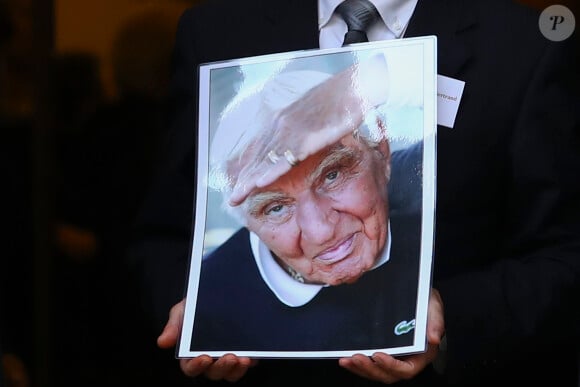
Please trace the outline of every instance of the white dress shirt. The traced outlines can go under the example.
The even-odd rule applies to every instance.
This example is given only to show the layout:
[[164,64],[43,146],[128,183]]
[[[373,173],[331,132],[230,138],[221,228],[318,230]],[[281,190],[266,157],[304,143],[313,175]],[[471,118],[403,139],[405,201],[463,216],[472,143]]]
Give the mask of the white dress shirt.
[[[367,33],[369,40],[373,41],[402,38],[418,0],[371,0],[379,12],[381,20],[373,25]],[[318,11],[319,17],[318,21],[320,34],[319,39],[320,48],[326,48],[341,47],[347,28],[341,17],[333,13],[335,9],[343,0],[318,0]]]

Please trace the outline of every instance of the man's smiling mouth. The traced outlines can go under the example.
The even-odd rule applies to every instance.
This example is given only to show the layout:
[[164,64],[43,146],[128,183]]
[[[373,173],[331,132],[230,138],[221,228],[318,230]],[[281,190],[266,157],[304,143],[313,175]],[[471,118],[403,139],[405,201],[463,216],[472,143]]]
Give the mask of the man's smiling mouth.
[[328,264],[334,263],[344,259],[352,253],[353,249],[353,245],[356,234],[353,234],[334,245],[324,250],[314,257],[315,260],[318,260]]

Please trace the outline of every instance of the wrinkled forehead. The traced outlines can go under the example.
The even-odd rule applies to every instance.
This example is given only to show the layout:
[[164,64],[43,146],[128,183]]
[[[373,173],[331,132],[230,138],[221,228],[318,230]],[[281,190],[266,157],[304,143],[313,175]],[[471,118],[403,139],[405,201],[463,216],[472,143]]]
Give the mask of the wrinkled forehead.
[[[341,168],[347,170],[353,166],[377,155],[369,145],[364,142],[357,139],[351,134],[345,136],[339,141],[326,147],[302,161],[277,179],[270,185],[261,189],[254,189],[250,196],[256,193],[270,190],[272,188],[277,189],[282,186],[300,187],[311,186],[325,174],[331,170]],[[237,171],[243,175],[251,165],[246,164],[238,166],[241,168]],[[379,172],[371,169],[364,172],[372,173]]]

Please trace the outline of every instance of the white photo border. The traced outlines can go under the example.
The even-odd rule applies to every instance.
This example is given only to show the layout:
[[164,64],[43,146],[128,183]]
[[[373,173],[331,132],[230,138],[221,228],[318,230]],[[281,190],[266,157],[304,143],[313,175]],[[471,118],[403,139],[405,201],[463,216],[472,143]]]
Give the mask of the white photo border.
[[[402,355],[422,352],[426,350],[427,311],[431,284],[435,223],[436,151],[437,105],[436,98],[437,80],[437,41],[435,36],[418,37],[379,42],[364,43],[342,48],[306,50],[202,64],[199,68],[198,120],[197,135],[198,149],[196,190],[195,205],[195,216],[191,243],[190,266],[186,281],[186,299],[183,326],[176,352],[177,358],[190,358],[204,354],[214,357],[219,357],[228,353],[257,358],[338,358],[361,353],[369,356],[379,350],[392,355]],[[347,52],[361,57],[381,50],[388,57],[392,57],[396,52],[409,47],[420,50],[423,60],[420,67],[423,91],[423,125],[422,129],[423,151],[423,208],[421,225],[422,229],[420,253],[420,269],[418,287],[414,345],[409,346],[383,349],[326,351],[234,351],[228,348],[218,351],[198,351],[190,350],[196,307],[196,300],[202,260],[208,247],[207,237],[208,211],[211,202],[208,183],[209,169],[209,148],[215,119],[214,114],[217,108],[210,105],[213,97],[211,85],[213,72],[223,69],[258,66],[262,69],[270,65],[273,72],[279,67],[321,56],[338,56]],[[222,228],[227,230],[228,226]]]

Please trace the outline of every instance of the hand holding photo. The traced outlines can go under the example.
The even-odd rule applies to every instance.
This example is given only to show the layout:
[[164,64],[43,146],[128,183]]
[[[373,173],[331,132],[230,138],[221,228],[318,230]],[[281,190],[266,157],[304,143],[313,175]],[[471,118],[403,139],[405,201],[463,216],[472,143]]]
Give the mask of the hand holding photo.
[[[231,354],[256,357],[338,357],[380,350],[392,354],[406,354],[424,351],[428,299],[430,286],[434,213],[436,99],[435,37],[364,44],[347,48],[295,52],[201,65],[200,72],[198,191],[184,322],[178,357]],[[229,219],[232,233],[211,247],[206,237],[217,221],[209,212]],[[228,96],[220,95],[219,79],[237,78],[237,88]],[[406,78],[405,91],[391,91]],[[252,81],[252,74],[262,74]]]

